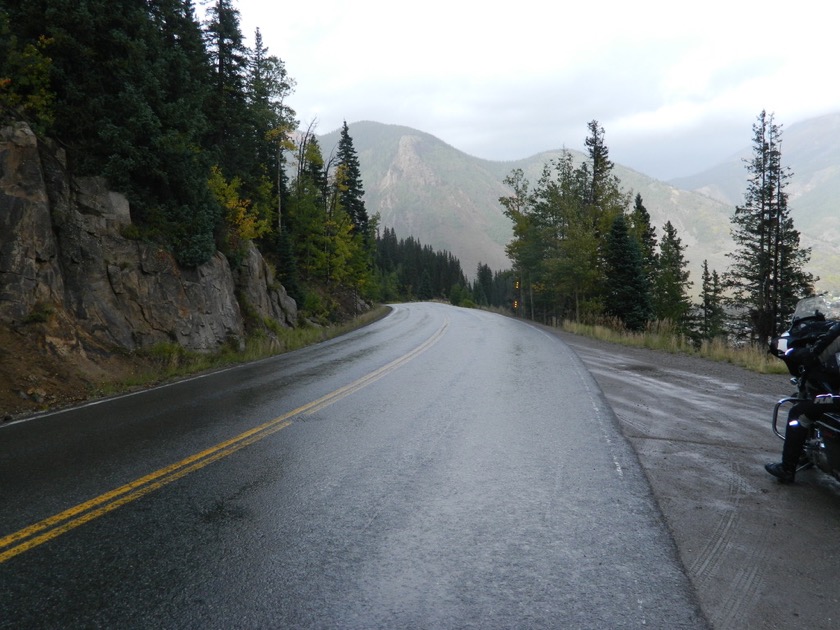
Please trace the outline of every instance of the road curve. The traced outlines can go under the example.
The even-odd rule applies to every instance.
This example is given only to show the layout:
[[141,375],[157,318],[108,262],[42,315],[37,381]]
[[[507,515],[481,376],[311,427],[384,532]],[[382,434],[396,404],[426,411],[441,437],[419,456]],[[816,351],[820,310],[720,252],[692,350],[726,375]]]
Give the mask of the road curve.
[[637,458],[598,387],[575,354],[557,337],[515,319],[437,304],[397,305],[390,316],[348,336],[291,354],[146,392],[6,426],[0,430],[0,588],[1,628],[136,627],[221,628],[306,627],[378,628],[551,627],[598,628],[703,628],[707,626]]

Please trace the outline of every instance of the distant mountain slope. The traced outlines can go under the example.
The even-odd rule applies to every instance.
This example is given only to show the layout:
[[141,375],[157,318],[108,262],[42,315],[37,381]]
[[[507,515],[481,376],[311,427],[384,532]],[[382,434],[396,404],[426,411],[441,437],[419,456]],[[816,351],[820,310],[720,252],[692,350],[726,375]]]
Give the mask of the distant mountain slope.
[[[510,264],[504,252],[504,247],[511,238],[511,225],[503,213],[497,199],[507,192],[491,163],[467,155],[426,133],[405,127],[368,122],[349,124],[349,131],[358,155],[365,192],[365,202],[369,215],[380,213],[382,225],[393,228],[399,238],[414,236],[425,245],[450,251],[461,261],[464,272],[472,277],[475,273],[478,263],[482,262],[497,270],[509,268]],[[338,141],[338,131],[319,138],[326,157]]]
[[[493,162],[467,155],[431,135],[408,127],[370,122],[359,122],[348,125],[359,158],[368,214],[380,213],[383,225],[393,228],[399,237],[414,236],[424,244],[449,251],[459,258],[466,274],[473,277],[479,261],[498,271],[511,267],[503,249],[512,237],[512,225],[504,215],[498,199],[510,192],[501,181],[515,168],[521,168],[532,183],[536,181],[545,163],[560,156],[562,151],[547,151],[519,161]],[[712,176],[687,183],[682,187],[656,180],[617,164],[614,170],[624,189],[641,195],[660,236],[665,222],[671,220],[687,248],[686,253],[695,290],[699,290],[702,261],[707,259],[711,268],[723,272],[729,263],[726,255],[733,247],[730,235],[730,218],[735,206],[726,195],[743,194],[745,175],[742,164],[735,159],[741,173],[730,168],[708,171]],[[836,260],[839,237],[818,242],[812,239],[806,244],[814,246],[816,260]],[[339,131],[319,136],[325,156],[329,156],[338,142]],[[827,265],[815,265],[815,270],[824,278],[832,274],[836,285],[840,288],[840,276]],[[817,185],[810,191],[803,190],[802,199],[821,197],[826,187]],[[792,128],[785,135],[786,144],[792,135]],[[581,160],[583,154],[572,152]],[[686,189],[690,183],[695,190]],[[835,262],[832,269],[840,269]]]

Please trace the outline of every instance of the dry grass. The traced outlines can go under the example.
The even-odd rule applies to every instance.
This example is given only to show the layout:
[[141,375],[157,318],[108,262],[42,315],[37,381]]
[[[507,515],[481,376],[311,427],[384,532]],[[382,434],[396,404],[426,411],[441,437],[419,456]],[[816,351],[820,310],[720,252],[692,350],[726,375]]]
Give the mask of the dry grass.
[[133,377],[118,382],[100,383],[93,394],[98,396],[115,394],[230,366],[266,358],[295,350],[331,339],[371,323],[385,316],[389,311],[388,307],[380,306],[352,320],[339,325],[325,327],[306,325],[291,329],[278,326],[270,326],[272,335],[262,334],[248,337],[244,349],[226,347],[214,353],[203,353],[191,352],[176,343],[159,344],[136,353],[138,368]]
[[598,324],[583,324],[567,320],[562,323],[562,329],[568,332],[622,345],[647,348],[655,350],[696,356],[715,361],[730,363],[762,374],[786,374],[787,370],[784,364],[768,352],[766,348],[753,345],[735,347],[720,339],[703,342],[698,349],[688,337],[679,334],[670,322],[657,322],[649,324],[645,331],[637,332],[628,331],[614,322],[606,322]]

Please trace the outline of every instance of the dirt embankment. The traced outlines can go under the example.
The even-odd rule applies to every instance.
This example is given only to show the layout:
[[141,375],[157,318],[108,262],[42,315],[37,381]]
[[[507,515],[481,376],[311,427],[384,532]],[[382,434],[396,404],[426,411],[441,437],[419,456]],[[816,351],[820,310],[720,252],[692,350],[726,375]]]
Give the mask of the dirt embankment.
[[0,422],[50,409],[63,407],[82,402],[101,393],[111,383],[128,381],[135,374],[148,373],[152,366],[139,358],[116,354],[109,355],[102,353],[92,358],[78,348],[67,344],[61,324],[55,321],[29,324],[16,327],[0,326]]

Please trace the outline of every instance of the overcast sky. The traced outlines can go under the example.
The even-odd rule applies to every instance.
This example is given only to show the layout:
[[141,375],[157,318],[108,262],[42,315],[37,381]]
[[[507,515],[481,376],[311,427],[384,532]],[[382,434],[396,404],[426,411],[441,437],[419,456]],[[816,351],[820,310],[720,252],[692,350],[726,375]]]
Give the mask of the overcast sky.
[[699,3],[652,0],[584,2],[580,0],[428,0],[410,3],[396,0],[234,0],[249,45],[258,26],[269,51],[283,60],[297,87],[289,100],[303,126],[315,121],[320,134],[363,120],[408,126],[431,134],[471,155],[492,160],[515,160],[560,147],[583,150],[589,120],[596,119],[603,128],[612,160],[661,180],[693,174],[726,159],[751,142],[751,126],[763,108],[785,127],[808,118],[840,110],[840,5],[822,0],[709,0]]

